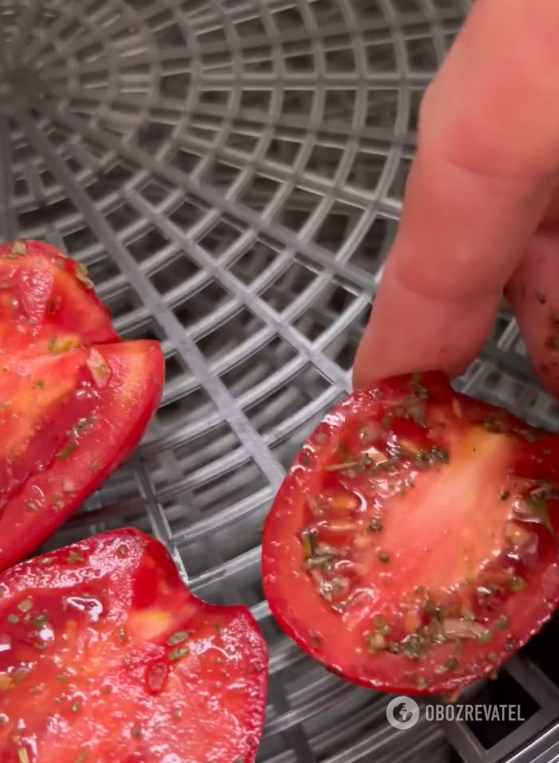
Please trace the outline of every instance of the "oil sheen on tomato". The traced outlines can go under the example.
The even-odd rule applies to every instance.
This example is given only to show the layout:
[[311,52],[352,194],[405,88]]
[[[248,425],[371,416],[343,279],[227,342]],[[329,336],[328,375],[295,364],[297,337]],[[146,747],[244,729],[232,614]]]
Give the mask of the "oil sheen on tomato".
[[308,439],[279,492],[264,527],[262,568],[265,593],[277,621],[309,653],[351,681],[379,690],[426,694],[454,692],[492,672],[535,633],[552,614],[559,599],[558,535],[559,525],[559,437],[530,427],[507,412],[454,392],[442,373],[430,373],[389,379],[368,390],[357,391],[330,413]]
[[103,534],[20,565],[0,574],[0,763],[148,763],[179,762],[252,763],[259,740],[266,706],[267,654],[265,643],[247,608],[210,606],[193,596],[179,579],[175,565],[160,543],[132,529]]

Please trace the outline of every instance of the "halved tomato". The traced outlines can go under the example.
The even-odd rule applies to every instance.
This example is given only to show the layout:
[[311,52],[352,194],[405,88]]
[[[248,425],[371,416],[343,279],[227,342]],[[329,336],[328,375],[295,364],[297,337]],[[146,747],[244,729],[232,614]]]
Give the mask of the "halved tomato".
[[120,342],[106,309],[94,294],[86,269],[53,248],[39,242],[17,241],[0,249],[0,569],[18,561],[36,548],[118,467],[140,441],[159,402],[164,382],[164,359],[159,343],[151,341]]
[[0,447],[0,569],[18,561],[38,546],[121,464],[140,440],[157,406],[162,388],[164,369],[159,344],[150,340],[100,346],[28,359],[16,357],[6,358],[0,372],[0,428],[3,437]]
[[55,341],[58,348],[119,341],[111,321],[110,313],[97,297],[85,266],[77,263],[52,246],[39,241],[17,241],[0,246],[0,358],[12,352],[19,352],[23,350],[50,351]]
[[196,598],[181,582],[175,566],[162,544],[133,529],[106,533],[14,567],[0,577],[0,763],[252,763],[261,734],[266,704],[268,650],[255,622],[246,607],[215,607]]
[[332,670],[357,683],[383,691],[428,694],[453,692],[490,673],[541,628],[559,602],[559,437],[532,428],[509,413],[454,392],[443,374],[435,372],[389,379],[368,390],[357,391],[327,416],[304,446],[278,494],[264,527],[262,568],[265,595],[278,622],[301,647]]

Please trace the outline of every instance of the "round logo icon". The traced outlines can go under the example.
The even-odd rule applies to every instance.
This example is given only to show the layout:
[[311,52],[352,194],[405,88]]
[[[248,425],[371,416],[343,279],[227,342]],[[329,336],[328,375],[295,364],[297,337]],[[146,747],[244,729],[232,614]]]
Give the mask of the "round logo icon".
[[388,704],[386,710],[387,719],[391,726],[397,729],[403,730],[411,728],[416,724],[419,719],[420,711],[419,705],[414,699],[404,696],[399,696],[392,699]]

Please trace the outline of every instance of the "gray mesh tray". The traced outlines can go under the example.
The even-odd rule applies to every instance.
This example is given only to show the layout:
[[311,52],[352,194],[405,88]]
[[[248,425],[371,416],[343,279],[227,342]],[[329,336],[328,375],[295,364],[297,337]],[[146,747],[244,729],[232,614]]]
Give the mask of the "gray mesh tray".
[[[258,760],[268,763],[439,762],[551,761],[559,758],[559,663],[553,654],[559,627],[555,622],[508,664],[496,681],[472,688],[473,702],[519,702],[528,721],[518,726],[419,723],[411,732],[395,731],[385,720],[386,697],[345,684],[308,659],[278,630],[264,601],[259,577],[260,529],[278,485],[303,440],[325,411],[349,391],[351,363],[400,213],[402,189],[413,153],[418,102],[461,24],[469,2],[457,0],[0,0],[0,238],[21,236],[47,239],[87,265],[123,336],[161,339],[167,360],[167,384],[162,405],[139,452],[48,544],[60,546],[95,532],[133,524],[164,541],[195,593],[213,602],[250,604],[271,646],[271,671],[268,719]],[[538,425],[558,427],[559,409],[533,381],[514,323],[504,307],[482,356],[459,382],[462,389],[510,407]]]

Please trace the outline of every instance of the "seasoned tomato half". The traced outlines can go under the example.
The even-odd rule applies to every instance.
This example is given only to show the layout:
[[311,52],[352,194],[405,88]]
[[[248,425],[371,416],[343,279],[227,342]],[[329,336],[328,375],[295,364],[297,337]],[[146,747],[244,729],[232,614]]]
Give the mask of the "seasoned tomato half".
[[454,392],[443,375],[435,372],[390,379],[371,389],[354,393],[326,417],[304,446],[278,494],[264,527],[262,560],[264,590],[273,614],[289,635],[312,656],[351,681],[383,691],[428,694],[454,692],[488,674],[537,632],[554,610],[559,599],[559,438],[535,429],[506,412]]
[[0,575],[0,763],[171,763],[252,763],[262,729],[266,703],[267,647],[248,609],[241,607],[216,607],[197,599],[184,586],[168,553],[160,543],[133,529],[106,533],[21,564]]
[[39,241],[17,241],[0,246],[0,358],[12,353],[50,351],[53,347],[70,349],[81,344],[92,344],[119,341],[112,324],[109,311],[96,296],[93,284],[84,265],[77,263],[52,246]]
[[27,359],[6,359],[0,369],[0,428],[2,435],[0,449],[0,568],[4,568],[23,558],[49,537],[64,520],[84,502],[125,459],[139,442],[159,402],[163,382],[164,366],[159,345],[151,341],[137,341],[108,345]]
[[96,296],[85,268],[50,246],[36,241],[16,241],[0,249],[0,569],[20,560],[42,543],[124,460],[141,439],[158,404],[164,383],[164,359],[159,343],[151,341],[121,342],[113,327],[108,312]]

